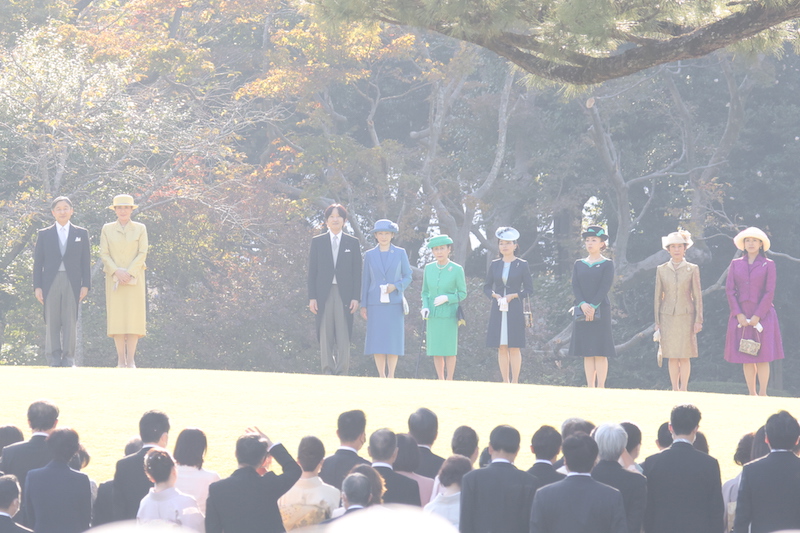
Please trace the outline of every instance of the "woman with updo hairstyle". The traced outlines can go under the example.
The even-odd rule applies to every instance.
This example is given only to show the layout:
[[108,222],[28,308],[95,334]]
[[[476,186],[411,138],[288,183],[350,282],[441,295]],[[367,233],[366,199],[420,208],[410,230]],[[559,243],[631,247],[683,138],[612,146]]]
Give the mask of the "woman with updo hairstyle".
[[498,348],[498,362],[503,383],[518,383],[521,366],[521,348],[525,348],[525,321],[522,301],[532,293],[532,279],[527,261],[515,256],[518,247],[519,231],[511,227],[499,227],[495,233],[498,241],[499,258],[494,260],[489,266],[483,287],[484,293],[491,301],[490,317],[487,330],[486,347]]
[[438,478],[443,488],[443,492],[439,494],[428,504],[424,506],[424,512],[439,515],[453,524],[455,528],[459,529],[461,485],[463,476],[473,469],[469,459],[461,455],[454,455],[445,460],[438,474]]
[[[750,227],[740,232],[733,240],[737,248],[745,253],[730,262],[726,283],[726,292],[730,309],[725,348],[725,361],[742,364],[749,395],[756,395],[756,383],[759,383],[758,395],[766,396],[770,373],[770,362],[785,358],[777,315],[773,303],[776,286],[776,270],[775,263],[763,254],[770,249],[770,239],[760,228]],[[757,353],[753,355],[740,350],[743,339],[761,343]]]
[[[722,486],[723,499],[725,511],[723,516],[724,532],[727,533],[733,531],[737,499],[741,476],[741,470],[735,477],[725,482]],[[753,432],[744,435],[740,440],[733,457],[735,464],[742,466],[751,461],[752,446],[755,436]]]
[[208,495],[208,488],[211,483],[221,480],[217,473],[202,468],[207,447],[207,439],[205,433],[197,428],[187,428],[180,433],[176,441],[174,452],[174,456],[177,463],[177,481],[175,486],[178,490],[195,498],[199,509],[205,514],[206,502]]
[[656,268],[655,301],[654,307],[656,336],[659,340],[662,357],[668,359],[669,374],[673,391],[686,391],[691,370],[691,359],[698,357],[697,334],[702,330],[703,318],[703,306],[699,267],[685,260],[686,251],[693,245],[691,234],[683,229],[662,237],[662,246],[670,255],[670,260]]
[[142,524],[150,522],[166,522],[183,526],[201,533],[205,531],[204,518],[194,498],[177,490],[175,486],[177,475],[175,462],[169,452],[155,446],[149,450],[144,459],[144,468],[146,476],[155,485],[141,501],[137,515],[137,521]]
[[614,280],[614,266],[612,261],[602,255],[609,237],[604,228],[598,225],[591,225],[581,234],[588,257],[576,261],[573,268],[572,283],[574,297],[572,338],[570,342],[569,355],[583,358],[586,381],[589,388],[604,388],[608,371],[608,358],[616,355],[612,332],[610,301],[608,295]]

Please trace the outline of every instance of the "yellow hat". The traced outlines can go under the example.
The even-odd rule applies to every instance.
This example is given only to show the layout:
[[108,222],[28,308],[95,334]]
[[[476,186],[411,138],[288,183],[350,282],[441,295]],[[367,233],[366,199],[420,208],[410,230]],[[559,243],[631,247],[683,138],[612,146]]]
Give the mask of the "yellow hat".
[[755,227],[749,227],[742,231],[733,238],[736,247],[740,250],[744,250],[744,240],[749,237],[758,239],[762,242],[764,252],[768,251],[770,247],[770,240],[766,233],[760,229]]
[[121,194],[114,197],[112,205],[108,208],[113,210],[116,207],[125,206],[129,206],[135,209],[139,206],[135,205],[133,197],[130,195],[125,194]]

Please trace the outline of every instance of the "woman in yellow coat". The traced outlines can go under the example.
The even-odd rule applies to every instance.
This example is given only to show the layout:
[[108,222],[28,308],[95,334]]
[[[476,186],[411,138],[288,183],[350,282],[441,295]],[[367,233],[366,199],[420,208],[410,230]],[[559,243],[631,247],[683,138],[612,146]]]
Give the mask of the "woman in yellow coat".
[[669,373],[673,390],[681,390],[686,391],[691,369],[690,359],[699,356],[696,336],[702,328],[703,317],[702,292],[700,282],[699,266],[685,261],[686,250],[693,244],[690,233],[684,229],[662,238],[662,246],[670,255],[670,260],[657,268],[655,294],[655,329],[659,332],[662,355],[669,360]]
[[117,222],[105,224],[102,230],[100,242],[100,255],[103,262],[106,279],[107,334],[114,339],[118,357],[118,367],[135,368],[135,355],[138,339],[146,335],[145,262],[148,249],[148,239],[145,225],[131,220],[132,211],[137,207],[131,195],[117,195],[109,208],[114,210],[117,216]]

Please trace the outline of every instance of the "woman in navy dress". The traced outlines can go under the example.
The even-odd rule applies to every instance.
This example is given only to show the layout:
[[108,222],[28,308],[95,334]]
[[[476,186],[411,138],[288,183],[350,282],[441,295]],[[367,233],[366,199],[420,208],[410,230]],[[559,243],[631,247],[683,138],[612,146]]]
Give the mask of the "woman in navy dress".
[[608,357],[616,355],[611,328],[610,303],[608,293],[613,283],[614,275],[613,262],[601,254],[606,247],[607,234],[601,226],[591,225],[582,235],[588,256],[575,262],[572,277],[572,284],[576,307],[584,314],[585,320],[575,320],[568,354],[584,358],[584,368],[588,387],[604,388],[608,370]]
[[[738,249],[745,252],[743,256],[732,261],[729,267],[726,284],[726,292],[730,310],[725,349],[725,359],[729,362],[742,364],[746,383],[750,395],[756,395],[756,380],[759,384],[758,395],[766,396],[770,372],[770,362],[785,358],[777,315],[773,303],[776,285],[776,269],[773,261],[766,258],[764,254],[770,247],[770,239],[761,229],[751,227],[742,231],[733,240]],[[739,342],[743,338],[756,340],[761,343],[758,353],[754,356],[739,351]]]
[[521,366],[521,348],[525,347],[525,325],[522,302],[532,291],[532,279],[527,261],[517,258],[514,253],[518,247],[517,240],[520,235],[516,229],[509,227],[500,227],[495,234],[499,241],[498,246],[501,257],[493,261],[488,269],[483,289],[485,294],[492,302],[485,346],[498,349],[498,361],[503,382],[518,383]]
[[412,282],[412,273],[406,251],[391,244],[392,237],[398,232],[398,226],[389,220],[381,219],[376,222],[372,231],[379,245],[365,253],[362,274],[361,305],[361,315],[367,322],[365,345],[365,355],[373,354],[379,376],[393,378],[399,355],[404,355],[404,291]]

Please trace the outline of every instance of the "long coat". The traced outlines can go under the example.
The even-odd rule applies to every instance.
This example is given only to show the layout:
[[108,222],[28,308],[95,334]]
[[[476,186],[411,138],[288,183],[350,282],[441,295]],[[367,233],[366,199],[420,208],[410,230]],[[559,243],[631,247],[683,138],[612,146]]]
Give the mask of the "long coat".
[[362,267],[362,259],[359,240],[342,232],[338,255],[335,268],[333,258],[330,231],[312,238],[309,261],[308,276],[308,294],[309,300],[316,300],[318,305],[318,311],[316,315],[316,328],[319,335],[324,308],[335,275],[342,302],[345,309],[345,316],[347,321],[349,336],[352,336],[353,316],[349,309],[350,301],[355,300],[360,300],[360,287]]
[[[390,354],[401,355],[405,354],[404,335],[403,293],[412,282],[412,273],[406,251],[391,244],[387,252],[381,252],[379,245],[367,251],[364,256],[361,290],[361,306],[367,309],[367,329],[365,339],[365,354]],[[389,303],[380,302],[381,293],[380,285],[393,284],[396,289],[389,294]]]
[[41,288],[45,299],[63,261],[69,282],[75,296],[76,305],[80,304],[79,295],[81,287],[91,288],[91,264],[89,235],[87,229],[70,224],[68,234],[65,252],[62,258],[60,251],[58,232],[55,224],[46,228],[39,230],[34,250],[33,283],[34,289]]
[[491,300],[491,308],[486,340],[487,347],[499,347],[500,343],[502,314],[499,310],[497,300],[491,296],[493,292],[502,296],[516,293],[518,297],[510,301],[507,316],[508,338],[508,346],[520,348],[525,347],[525,328],[522,299],[527,298],[532,292],[532,279],[527,261],[518,258],[511,262],[508,275],[507,282],[503,283],[502,276],[504,265],[503,259],[499,258],[491,262],[488,270],[483,288],[484,293]]
[[685,261],[676,269],[668,262],[657,267],[655,288],[654,309],[655,322],[661,332],[661,346],[664,358],[692,358],[698,355],[696,335],[693,328],[695,323],[703,324],[703,308],[699,269],[697,265]]

